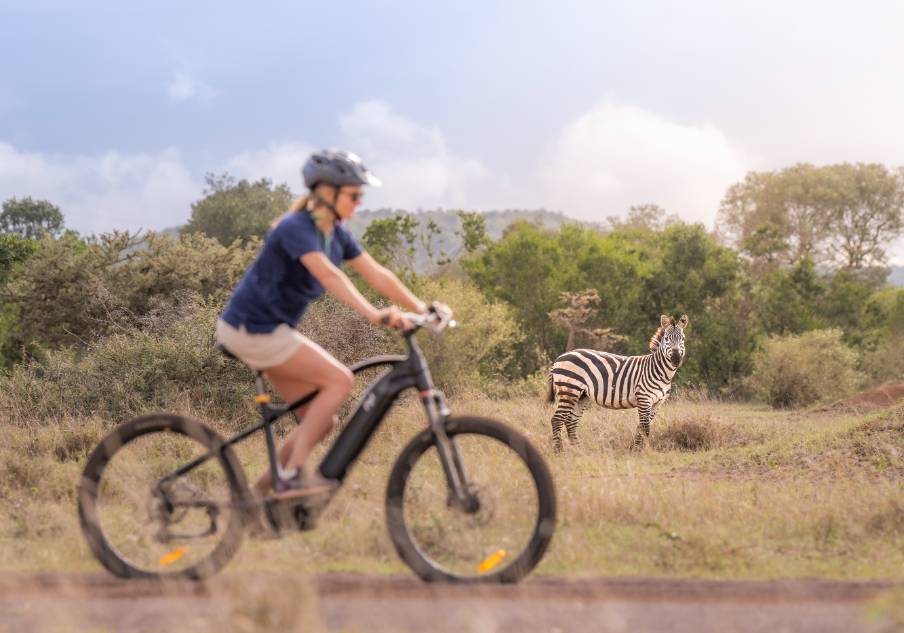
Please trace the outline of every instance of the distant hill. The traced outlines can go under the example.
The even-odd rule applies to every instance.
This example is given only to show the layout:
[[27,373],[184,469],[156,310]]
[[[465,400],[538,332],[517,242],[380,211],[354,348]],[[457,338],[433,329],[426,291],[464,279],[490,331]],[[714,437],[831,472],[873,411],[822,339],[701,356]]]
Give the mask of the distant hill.
[[[462,250],[462,238],[455,233],[461,230],[460,221],[457,215],[457,210],[436,210],[412,212],[400,209],[385,209],[359,210],[346,225],[357,238],[361,239],[368,225],[374,220],[387,218],[399,214],[408,214],[418,219],[418,236],[426,234],[426,226],[432,220],[439,228],[439,232],[433,239],[432,246],[435,260],[445,257],[458,257]],[[578,223],[593,226],[557,212],[544,209],[535,210],[509,210],[481,212],[486,219],[486,229],[490,238],[495,241],[501,238],[506,228],[516,221],[524,220],[557,232],[562,225]],[[426,247],[419,238],[416,244],[415,265],[421,271],[431,269],[433,265],[427,254]],[[164,228],[161,233],[178,236],[182,226]]]
[[[375,219],[383,219],[401,213],[406,213],[417,218],[423,227],[431,220],[437,223],[443,233],[453,235],[461,226],[456,210],[437,210],[413,212],[397,209],[360,210],[346,225],[358,238],[362,235],[368,224]],[[482,212],[486,219],[487,232],[493,240],[498,240],[507,226],[518,220],[526,220],[557,231],[564,224],[580,223],[578,221],[559,212],[540,209],[538,210],[510,210]]]
[[[422,211],[414,213],[402,210],[380,209],[359,211],[346,225],[356,237],[361,238],[370,222],[403,213],[411,215],[419,221],[419,231],[422,235],[426,226],[431,220],[436,223],[440,231],[433,239],[433,248],[435,257],[442,254],[453,257],[459,255],[462,248],[462,240],[456,233],[460,228],[460,221],[455,210],[440,210]],[[500,239],[506,228],[516,221],[525,220],[556,232],[564,224],[582,223],[559,212],[540,210],[510,210],[482,212],[486,219],[486,227],[489,237],[494,241]],[[415,260],[418,268],[430,268],[430,262],[423,244],[417,243]]]

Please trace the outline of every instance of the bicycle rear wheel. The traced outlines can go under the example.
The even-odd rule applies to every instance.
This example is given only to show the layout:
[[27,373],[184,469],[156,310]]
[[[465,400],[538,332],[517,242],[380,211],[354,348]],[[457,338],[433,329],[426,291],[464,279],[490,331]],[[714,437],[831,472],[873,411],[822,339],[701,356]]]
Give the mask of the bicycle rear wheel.
[[[197,421],[175,415],[152,415],[133,420],[114,429],[96,448],[86,464],[78,490],[79,514],[82,530],[94,555],[111,573],[124,578],[202,578],[215,572],[231,558],[240,544],[243,532],[243,499],[247,490],[241,468],[230,447],[221,448],[223,441],[217,433]],[[183,475],[164,481],[167,476],[196,459],[213,454],[210,458]]]
[[549,471],[540,455],[523,436],[501,423],[486,418],[450,418],[445,428],[461,459],[470,489],[480,503],[476,511],[468,512],[451,501],[451,495],[437,450],[435,436],[429,428],[416,436],[403,451],[393,467],[388,483],[386,505],[389,533],[398,553],[414,572],[427,581],[478,582],[516,582],[532,570],[544,554],[554,532],[556,505],[554,486]]

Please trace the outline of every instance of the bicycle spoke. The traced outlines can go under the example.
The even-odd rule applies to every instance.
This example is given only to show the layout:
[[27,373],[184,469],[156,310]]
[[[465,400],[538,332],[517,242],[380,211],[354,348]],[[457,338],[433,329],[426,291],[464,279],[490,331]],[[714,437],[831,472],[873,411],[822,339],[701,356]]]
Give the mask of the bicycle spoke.
[[155,433],[137,438],[121,448],[106,466],[98,489],[97,514],[101,529],[110,547],[128,564],[137,569],[151,573],[174,573],[193,566],[206,559],[221,541],[232,511],[228,481],[218,460],[211,459],[185,475],[158,488],[161,478],[173,472],[181,465],[205,453],[207,449],[189,436],[167,433]]
[[404,520],[413,542],[420,552],[436,566],[453,575],[470,576],[496,571],[510,562],[509,551],[518,554],[528,546],[537,522],[538,512],[538,495],[531,474],[521,458],[506,445],[487,436],[464,434],[454,437],[469,478],[468,484],[471,492],[478,498],[479,508],[471,514],[453,502],[435,447],[428,450],[413,468],[407,483],[404,501]]

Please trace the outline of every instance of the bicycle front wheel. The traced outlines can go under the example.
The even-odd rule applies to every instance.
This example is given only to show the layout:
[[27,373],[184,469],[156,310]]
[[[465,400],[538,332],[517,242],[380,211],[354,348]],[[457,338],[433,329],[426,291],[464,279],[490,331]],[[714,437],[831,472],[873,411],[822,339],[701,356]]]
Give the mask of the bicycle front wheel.
[[[133,420],[114,429],[96,448],[86,464],[78,490],[79,514],[82,530],[95,556],[113,574],[126,578],[202,578],[215,572],[230,559],[240,544],[243,532],[243,499],[246,488],[241,468],[230,447],[224,447],[220,435],[199,422],[176,415],[152,415]],[[197,460],[201,463],[183,474],[175,475],[177,470]]]
[[537,565],[549,545],[555,526],[556,501],[552,478],[542,457],[523,436],[501,423],[487,418],[451,418],[444,428],[461,461],[469,490],[477,498],[477,507],[467,510],[454,503],[438,452],[434,433],[429,428],[416,436],[401,453],[390,474],[386,502],[389,533],[399,555],[414,572],[426,581],[477,582],[517,582]]

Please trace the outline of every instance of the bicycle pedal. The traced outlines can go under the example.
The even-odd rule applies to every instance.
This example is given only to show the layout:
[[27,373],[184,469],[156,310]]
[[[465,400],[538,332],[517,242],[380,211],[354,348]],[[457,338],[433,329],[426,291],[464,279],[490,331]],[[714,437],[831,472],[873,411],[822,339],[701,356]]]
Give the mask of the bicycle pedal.
[[305,531],[316,528],[316,519],[326,502],[322,502],[317,506],[313,505],[311,499],[295,500],[283,500],[267,499],[264,505],[264,512],[268,522],[277,532],[291,530]]

